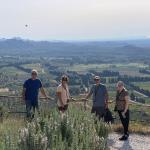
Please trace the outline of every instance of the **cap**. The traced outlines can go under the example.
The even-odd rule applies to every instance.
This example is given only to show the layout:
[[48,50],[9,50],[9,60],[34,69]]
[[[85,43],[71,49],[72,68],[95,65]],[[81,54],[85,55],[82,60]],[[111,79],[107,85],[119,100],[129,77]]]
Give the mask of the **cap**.
[[95,75],[94,80],[100,80],[100,76],[96,76]]

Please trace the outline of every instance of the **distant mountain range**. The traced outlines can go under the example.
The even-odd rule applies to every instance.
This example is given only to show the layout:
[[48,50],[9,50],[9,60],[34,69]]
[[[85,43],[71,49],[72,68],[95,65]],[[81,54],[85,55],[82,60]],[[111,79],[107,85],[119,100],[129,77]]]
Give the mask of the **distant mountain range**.
[[75,55],[85,53],[95,54],[99,53],[108,54],[122,54],[127,55],[131,54],[140,55],[150,55],[150,39],[129,40],[119,41],[90,41],[78,42],[50,41],[39,41],[27,40],[16,38],[12,38],[14,39],[0,39],[0,55],[27,55],[31,54],[40,55],[61,56],[65,54],[68,55]]

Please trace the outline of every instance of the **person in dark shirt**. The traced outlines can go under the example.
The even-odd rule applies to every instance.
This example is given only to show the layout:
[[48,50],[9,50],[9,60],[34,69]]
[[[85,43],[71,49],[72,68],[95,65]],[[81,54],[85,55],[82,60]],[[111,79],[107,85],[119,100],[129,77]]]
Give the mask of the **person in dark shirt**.
[[127,90],[125,89],[124,84],[122,81],[119,81],[117,84],[117,89],[116,100],[115,111],[118,111],[119,116],[124,129],[124,135],[120,138],[118,139],[122,141],[123,140],[127,140],[129,136],[128,128],[129,124],[129,95]]
[[[45,92],[41,82],[37,77],[38,73],[37,70],[32,70],[31,74],[31,78],[25,81],[23,85],[23,91],[22,93],[23,99],[25,102],[26,106],[27,116],[28,118],[32,117],[32,118],[34,117],[35,109],[36,108],[39,113],[38,99],[39,91],[40,90],[42,94],[42,96],[43,94],[45,98],[48,99],[48,98]],[[31,113],[31,112],[33,108],[33,113]]]
[[108,94],[106,86],[100,83],[100,78],[99,76],[95,76],[94,79],[95,83],[92,87],[90,91],[86,97],[85,99],[88,99],[92,94],[93,96],[93,104],[91,112],[97,114],[95,115],[99,117],[99,119],[103,118],[106,112],[106,110],[108,107]]

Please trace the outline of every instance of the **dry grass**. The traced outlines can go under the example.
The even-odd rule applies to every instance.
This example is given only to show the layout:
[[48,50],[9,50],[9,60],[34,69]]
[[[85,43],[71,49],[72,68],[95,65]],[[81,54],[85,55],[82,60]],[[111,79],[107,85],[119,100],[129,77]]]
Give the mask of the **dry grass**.
[[[131,122],[129,128],[129,132],[132,133],[141,134],[146,135],[150,135],[150,126],[138,123]],[[121,133],[123,132],[123,128],[121,124],[114,124],[112,128],[113,128],[113,131]]]
[[6,118],[8,119],[4,118],[3,122],[0,123],[0,141],[3,141],[5,136],[5,135],[10,134],[15,137],[16,135],[17,137],[18,133],[19,129],[25,126],[25,124],[24,119],[18,118]]

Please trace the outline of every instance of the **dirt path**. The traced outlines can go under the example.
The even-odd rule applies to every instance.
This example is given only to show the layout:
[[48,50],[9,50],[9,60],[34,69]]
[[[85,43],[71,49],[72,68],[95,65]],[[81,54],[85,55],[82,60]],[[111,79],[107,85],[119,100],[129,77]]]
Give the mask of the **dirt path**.
[[130,136],[128,140],[126,141],[120,141],[118,140],[121,135],[120,135],[116,133],[111,133],[108,138],[108,146],[110,149],[111,150],[150,150],[150,136],[147,136],[135,134],[130,134]]

